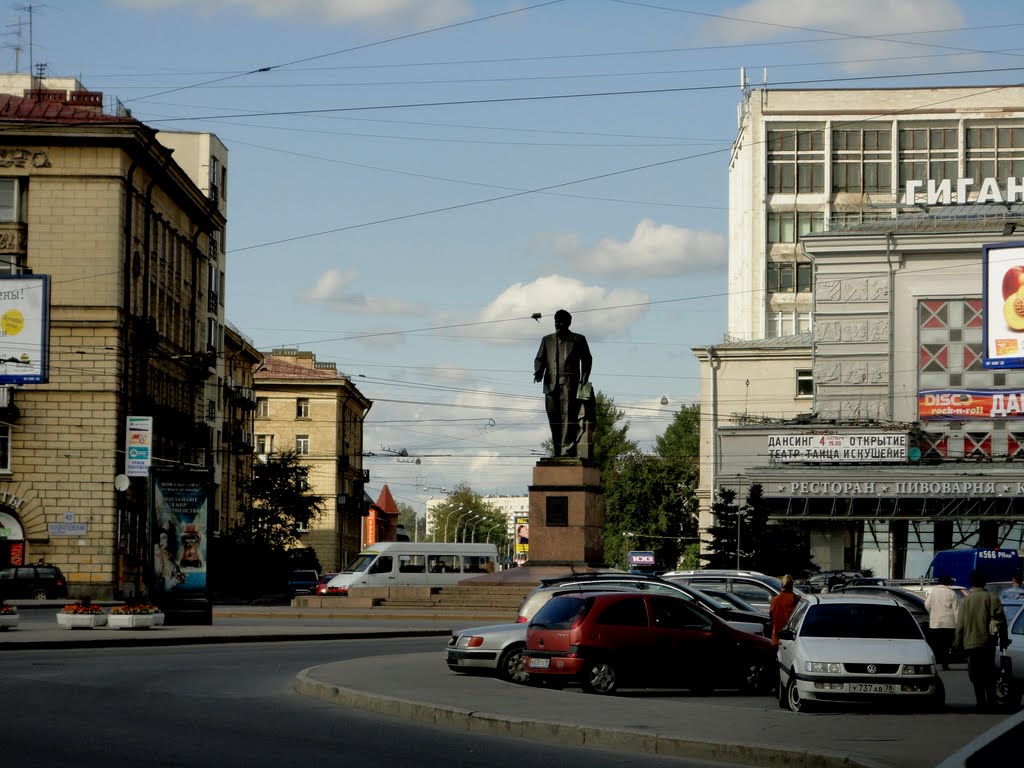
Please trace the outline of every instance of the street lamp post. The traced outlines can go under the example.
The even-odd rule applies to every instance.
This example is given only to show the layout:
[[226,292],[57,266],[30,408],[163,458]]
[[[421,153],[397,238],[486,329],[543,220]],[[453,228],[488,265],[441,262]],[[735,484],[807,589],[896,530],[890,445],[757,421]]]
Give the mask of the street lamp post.
[[478,516],[473,524],[472,531],[470,538],[472,543],[476,543],[476,529],[478,525],[486,519],[484,516]]
[[[456,508],[447,510],[445,517],[445,523],[443,535],[443,542],[448,542],[448,525],[454,513],[460,513],[464,510],[461,506]],[[456,526],[457,528],[457,521]]]
[[[471,514],[463,525],[462,530],[462,543],[466,543],[466,539],[467,531],[471,522],[478,519],[479,515],[475,514]],[[458,542],[458,526],[456,529],[456,542]]]
[[[454,528],[454,543],[458,543],[458,536],[459,526],[461,523],[462,519],[469,515],[474,514],[472,509],[467,510],[464,508],[460,507],[461,513],[457,516]],[[446,535],[445,541],[447,541],[447,537]]]

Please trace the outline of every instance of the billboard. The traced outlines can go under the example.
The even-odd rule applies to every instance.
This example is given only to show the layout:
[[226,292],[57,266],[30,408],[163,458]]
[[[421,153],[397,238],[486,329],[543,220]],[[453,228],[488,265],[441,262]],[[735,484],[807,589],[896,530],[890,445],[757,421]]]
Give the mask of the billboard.
[[48,275],[0,275],[0,385],[43,383],[48,383],[49,288]]
[[1015,419],[1024,419],[1024,390],[1016,389],[937,389],[919,391],[918,418],[923,421],[942,420],[962,421],[967,420]]
[[982,246],[983,280],[982,316],[983,320],[983,345],[982,364],[985,369],[1009,369],[1024,368],[1024,243],[1010,243],[988,244]]
[[800,463],[847,463],[906,462],[908,454],[908,433],[880,432],[859,434],[774,434],[768,436],[768,457],[771,464]]
[[204,472],[153,472],[151,490],[153,546],[152,575],[154,596],[205,597],[207,590],[208,499],[209,475]]

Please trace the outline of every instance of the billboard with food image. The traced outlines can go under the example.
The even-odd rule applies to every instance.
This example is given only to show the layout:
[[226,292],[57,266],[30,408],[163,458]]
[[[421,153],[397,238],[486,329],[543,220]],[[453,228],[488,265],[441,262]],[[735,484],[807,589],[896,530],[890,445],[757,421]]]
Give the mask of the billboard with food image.
[[1024,242],[982,245],[983,276],[983,321],[984,337],[982,363],[984,368],[991,369],[1024,368]]

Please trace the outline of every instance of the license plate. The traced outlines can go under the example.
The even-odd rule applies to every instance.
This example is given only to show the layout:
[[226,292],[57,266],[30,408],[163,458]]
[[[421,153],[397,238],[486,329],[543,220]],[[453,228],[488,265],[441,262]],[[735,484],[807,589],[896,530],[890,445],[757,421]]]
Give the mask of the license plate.
[[849,692],[854,693],[887,694],[891,694],[895,693],[895,686],[891,684],[879,684],[849,683]]
[[530,657],[530,668],[537,669],[548,669],[550,666],[550,660],[546,658],[534,658]]

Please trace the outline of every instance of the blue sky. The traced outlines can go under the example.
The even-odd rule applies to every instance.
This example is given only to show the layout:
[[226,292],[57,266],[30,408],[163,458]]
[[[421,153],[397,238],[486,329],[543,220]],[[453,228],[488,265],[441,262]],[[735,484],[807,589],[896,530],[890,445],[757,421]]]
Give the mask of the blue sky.
[[[532,379],[532,359],[558,308],[567,308],[594,351],[593,383],[627,412],[632,436],[647,448],[680,406],[698,400],[699,382],[691,347],[721,341],[726,331],[727,170],[736,121],[741,66],[755,88],[766,78],[775,87],[882,87],[1024,83],[1019,39],[1024,17],[1019,5],[1004,2],[760,0],[749,3],[599,0],[515,3],[459,0],[63,0],[34,9],[31,42],[23,25],[19,67],[45,62],[51,76],[77,75],[87,87],[119,99],[153,128],[215,132],[230,149],[227,317],[261,349],[294,346],[336,363],[374,403],[365,432],[371,496],[386,482],[397,500],[417,505],[462,481],[484,494],[524,494],[547,429],[540,388]],[[6,69],[15,70],[15,36],[9,33]],[[29,16],[10,5],[7,29]],[[388,456],[390,448],[420,457],[420,464]]]

